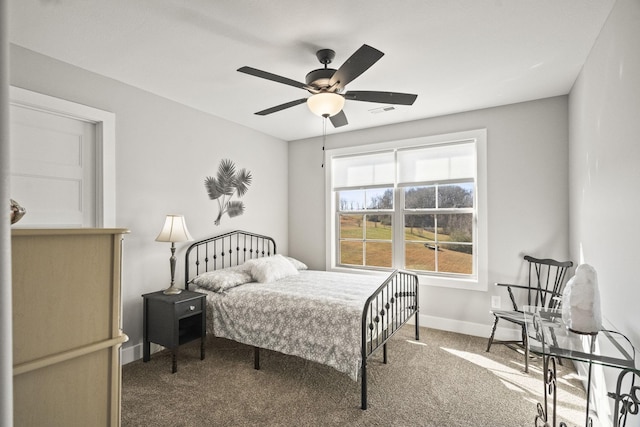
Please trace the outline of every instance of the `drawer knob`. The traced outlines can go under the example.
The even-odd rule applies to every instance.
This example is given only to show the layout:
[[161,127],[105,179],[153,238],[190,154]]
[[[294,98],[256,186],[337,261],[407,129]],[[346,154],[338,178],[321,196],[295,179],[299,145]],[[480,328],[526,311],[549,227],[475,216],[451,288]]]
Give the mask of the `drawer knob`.
[[197,308],[193,305],[191,305],[190,307],[189,305],[189,310],[192,311],[193,311]]

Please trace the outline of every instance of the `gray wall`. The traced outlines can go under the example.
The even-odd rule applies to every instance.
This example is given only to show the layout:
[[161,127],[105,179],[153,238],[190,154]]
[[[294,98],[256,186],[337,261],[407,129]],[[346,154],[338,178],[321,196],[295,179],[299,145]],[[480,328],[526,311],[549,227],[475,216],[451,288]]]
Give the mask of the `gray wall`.
[[571,92],[570,99],[570,186],[571,190],[570,221],[571,225],[570,244],[572,257],[577,261],[592,264],[598,273],[603,313],[616,327],[627,334],[640,349],[640,285],[635,267],[638,257],[638,245],[640,241],[640,228],[635,223],[640,217],[640,202],[638,186],[640,179],[640,0],[618,0]]
[[[124,330],[131,340],[125,344],[124,360],[141,357],[142,323],[142,294],[168,287],[170,276],[169,268],[170,244],[154,242],[168,214],[184,214],[190,231],[196,239],[238,229],[267,233],[276,237],[279,253],[286,253],[288,237],[287,214],[287,143],[171,101],[16,46],[11,46],[11,85],[116,113],[116,226],[129,228],[131,232],[125,239],[123,269],[123,318]],[[253,172],[253,182],[243,200],[246,206],[245,215],[231,219],[225,215],[219,227],[212,224],[217,214],[217,202],[209,200],[203,184],[205,177],[216,173],[219,163],[224,157]],[[176,276],[178,284],[183,285],[184,251],[189,244],[179,244],[177,252],[178,262]]]
[[[489,257],[488,282],[520,280],[522,272],[522,254],[527,254],[568,259],[568,156],[567,97],[563,96],[417,121],[402,124],[328,136],[326,140],[327,149],[397,140],[483,128],[487,128]],[[321,137],[291,142],[289,146],[289,246],[291,255],[301,259],[316,269],[325,269],[325,250],[324,171],[321,167],[322,145]],[[489,313],[491,295],[501,295],[503,307],[507,308],[508,296],[490,284],[488,293],[430,286],[427,279],[421,290],[421,312],[423,325],[481,336],[489,336],[492,317]]]
[[[617,329],[629,337],[636,349],[640,349],[640,285],[635,267],[638,260],[638,243],[640,239],[640,230],[635,222],[640,218],[640,203],[638,187],[640,183],[640,7],[639,0],[617,0],[570,94],[569,110],[570,146],[570,249],[572,258],[579,262],[592,265],[597,270],[603,316]],[[606,398],[605,389],[614,390],[618,371],[613,369],[596,369],[594,392],[598,414],[606,414],[611,408],[611,399]],[[631,418],[627,426],[640,426],[640,416]]]

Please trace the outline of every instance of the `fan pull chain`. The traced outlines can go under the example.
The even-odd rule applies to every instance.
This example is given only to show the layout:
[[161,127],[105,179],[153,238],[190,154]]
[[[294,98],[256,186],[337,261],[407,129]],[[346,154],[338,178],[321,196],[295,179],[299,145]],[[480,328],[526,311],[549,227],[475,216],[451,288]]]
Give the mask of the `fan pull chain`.
[[322,163],[321,167],[324,168],[325,151],[326,133],[326,125],[327,117],[325,114],[323,117],[323,129],[322,148]]

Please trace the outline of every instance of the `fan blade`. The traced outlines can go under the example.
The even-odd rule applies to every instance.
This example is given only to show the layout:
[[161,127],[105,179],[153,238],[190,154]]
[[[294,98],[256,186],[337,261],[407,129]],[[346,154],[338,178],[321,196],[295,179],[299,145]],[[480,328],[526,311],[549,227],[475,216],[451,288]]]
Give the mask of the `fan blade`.
[[306,98],[302,98],[297,100],[286,103],[266,109],[255,113],[257,115],[262,115],[262,116],[277,112],[279,111],[305,103],[307,100]]
[[237,71],[254,76],[269,80],[288,85],[299,88],[304,89],[306,88],[306,84],[284,77],[280,76],[264,71],[250,67],[245,66],[238,69]]
[[413,94],[390,92],[368,91],[349,91],[343,96],[348,100],[393,104],[400,105],[412,105],[418,96]]
[[341,110],[340,112],[335,115],[330,117],[330,120],[333,126],[336,128],[343,126],[348,124],[348,123],[344,110]]
[[377,49],[365,44],[363,44],[360,49],[356,50],[338,70],[333,75],[329,81],[330,86],[336,85],[338,89],[343,89],[347,84],[366,71],[381,58],[385,55]]
[[337,89],[342,89],[350,82],[359,76],[368,69],[385,54],[372,47],[364,44],[334,73],[329,82],[330,86],[337,85]]

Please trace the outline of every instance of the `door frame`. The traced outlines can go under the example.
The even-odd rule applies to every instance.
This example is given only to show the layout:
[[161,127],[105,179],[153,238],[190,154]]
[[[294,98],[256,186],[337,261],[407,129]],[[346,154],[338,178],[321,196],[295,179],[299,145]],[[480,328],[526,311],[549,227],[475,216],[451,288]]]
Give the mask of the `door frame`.
[[13,105],[93,123],[96,129],[95,166],[95,186],[96,214],[95,223],[98,228],[107,227],[112,228],[116,226],[116,170],[115,165],[116,161],[115,154],[115,114],[107,111],[17,87],[10,85],[9,98],[9,104]]

